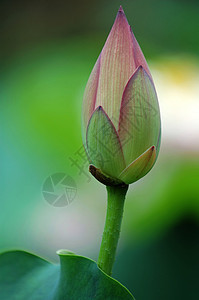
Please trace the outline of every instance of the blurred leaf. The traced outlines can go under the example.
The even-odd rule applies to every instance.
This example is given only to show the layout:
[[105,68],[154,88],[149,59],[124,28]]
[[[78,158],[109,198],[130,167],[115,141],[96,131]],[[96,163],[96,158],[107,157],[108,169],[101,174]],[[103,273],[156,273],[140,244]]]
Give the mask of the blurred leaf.
[[53,299],[62,300],[66,299],[75,300],[79,299],[83,300],[92,299],[103,299],[126,300],[134,299],[127,289],[118,282],[101,271],[97,266],[95,262],[87,258],[75,255],[64,250],[59,251],[61,266],[52,264],[30,253],[19,251],[6,252],[0,255],[0,267],[1,271],[0,278],[0,290],[1,300],[5,300],[10,299],[14,300],[18,299],[23,300],[29,299],[30,300],[48,300]]

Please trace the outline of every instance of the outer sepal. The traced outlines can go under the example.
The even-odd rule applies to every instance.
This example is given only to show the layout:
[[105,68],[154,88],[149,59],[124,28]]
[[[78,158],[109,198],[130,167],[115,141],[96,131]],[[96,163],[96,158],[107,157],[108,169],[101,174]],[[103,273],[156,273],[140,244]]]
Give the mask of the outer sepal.
[[119,180],[120,179],[127,184],[130,184],[136,181],[146,175],[150,170],[155,162],[156,156],[156,150],[155,146],[153,146],[146,151],[139,157],[135,160],[127,167],[123,170],[119,176]]
[[90,163],[94,165],[98,168],[104,173],[110,176],[117,177],[120,173],[125,167],[125,164],[122,150],[119,138],[114,126],[109,118],[101,106],[99,106],[92,115],[88,125],[87,132],[87,138],[86,136],[87,143],[86,148],[87,146],[87,151]]
[[106,174],[105,174],[98,168],[97,168],[93,165],[89,165],[89,171],[98,181],[107,186],[122,186],[126,185],[126,184],[117,178],[115,178],[111,177]]
[[156,92],[152,80],[142,66],[140,66],[133,75],[130,79],[126,86],[123,94],[120,112],[120,116],[118,132],[121,142],[126,163],[128,165],[143,153],[147,149],[153,145],[157,146],[159,142],[160,130],[160,115],[158,102]]

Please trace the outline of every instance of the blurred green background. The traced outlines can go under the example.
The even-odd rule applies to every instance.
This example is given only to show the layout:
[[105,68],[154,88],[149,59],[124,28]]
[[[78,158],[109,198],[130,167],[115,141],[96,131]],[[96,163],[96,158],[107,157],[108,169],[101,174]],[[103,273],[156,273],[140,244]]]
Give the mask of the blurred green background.
[[[158,160],[154,168],[147,176],[131,186],[127,198],[121,236],[113,276],[123,283],[134,295],[137,300],[199,299],[199,35],[199,1],[187,0],[94,1],[54,1],[50,0],[30,1],[10,1],[0,0],[0,105],[1,135],[0,157],[1,161],[0,251],[19,248],[30,251],[57,263],[56,250],[63,248],[97,259],[105,218],[106,192],[104,187],[89,176],[85,159],[80,158],[78,151],[82,149],[81,132],[81,106],[84,89],[89,75],[113,23],[118,7],[122,4],[129,22],[149,64],[158,93],[162,119],[162,144]],[[43,183],[49,175],[64,172],[75,180],[77,187],[77,195],[72,203],[61,208],[50,205],[44,199],[42,193]],[[78,161],[78,165],[74,165],[70,159]]]

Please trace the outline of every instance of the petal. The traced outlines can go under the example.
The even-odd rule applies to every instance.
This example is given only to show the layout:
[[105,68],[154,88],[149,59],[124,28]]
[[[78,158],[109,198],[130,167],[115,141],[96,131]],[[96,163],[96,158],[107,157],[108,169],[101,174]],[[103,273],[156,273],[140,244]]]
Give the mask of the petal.
[[[157,97],[154,86],[149,76],[146,72],[142,66],[140,66],[133,75],[130,79],[124,91],[122,99],[118,132],[119,136],[122,146],[125,159],[127,165],[133,161],[149,148],[152,144],[153,145],[157,146],[160,140],[160,115],[158,102]],[[159,152],[159,146],[158,149]]]
[[100,55],[91,73],[86,86],[83,99],[82,116],[82,129],[83,143],[85,144],[87,126],[89,121],[92,114],[95,109],[96,98],[97,92],[98,83],[99,79],[100,65]]
[[152,77],[147,63],[145,58],[139,45],[133,33],[132,28],[131,30],[133,43],[133,47],[134,59],[136,68],[140,66],[142,66],[150,77],[152,81]]
[[110,176],[115,177],[125,168],[125,164],[122,150],[118,135],[111,121],[101,106],[99,106],[92,115],[88,125],[87,134],[87,150],[90,163],[94,165],[106,174]]
[[155,161],[156,157],[156,151],[155,146],[153,146],[150,148],[135,160],[127,167],[123,170],[119,176],[119,180],[120,179],[127,184],[133,183],[134,182],[146,175],[149,172],[153,165]]
[[135,70],[136,68],[133,51],[133,42],[132,37],[131,30],[125,15],[121,7],[116,17],[114,24],[103,48],[101,55],[100,73],[98,89],[97,93],[96,106],[101,105],[107,113],[112,121],[115,127],[118,127],[119,114],[121,102],[123,91],[129,79]]

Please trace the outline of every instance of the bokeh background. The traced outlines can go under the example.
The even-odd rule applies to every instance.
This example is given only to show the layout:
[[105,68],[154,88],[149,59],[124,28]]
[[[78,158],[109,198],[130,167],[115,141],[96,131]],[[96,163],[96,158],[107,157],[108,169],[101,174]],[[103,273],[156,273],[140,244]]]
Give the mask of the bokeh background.
[[[154,168],[147,176],[131,186],[127,197],[121,237],[114,269],[113,276],[125,285],[138,300],[199,299],[199,34],[199,0],[153,0],[127,1],[109,0],[61,1],[43,0],[29,1],[0,0],[0,100],[1,144],[0,148],[1,166],[0,195],[0,250],[17,249],[28,250],[54,262],[58,261],[56,250],[64,248],[97,260],[104,223],[106,203],[106,192],[104,187],[89,176],[86,162],[80,155],[82,149],[81,132],[81,105],[84,89],[89,75],[113,23],[118,7],[122,4],[128,19],[146,57],[153,75],[159,98],[162,120],[162,144],[158,160]],[[44,198],[42,192],[44,182],[48,176],[62,172],[72,177],[77,187],[77,193],[73,202],[61,208],[50,205]]]

